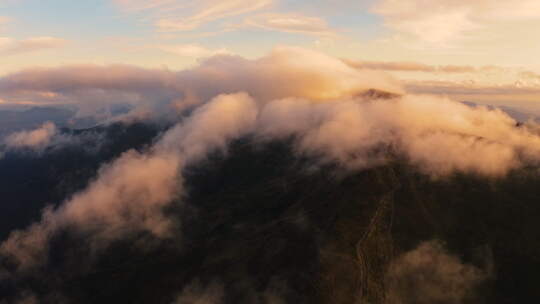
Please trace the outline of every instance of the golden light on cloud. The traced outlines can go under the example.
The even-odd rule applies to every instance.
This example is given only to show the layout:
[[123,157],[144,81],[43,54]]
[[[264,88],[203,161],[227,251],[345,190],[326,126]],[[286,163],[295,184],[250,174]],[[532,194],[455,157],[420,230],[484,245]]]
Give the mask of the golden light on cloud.
[[215,56],[220,55],[231,55],[232,53],[225,48],[213,49],[207,48],[200,45],[192,44],[188,44],[184,45],[165,45],[157,47],[161,50],[175,55],[192,58],[202,58]]
[[331,304],[535,303],[540,297],[536,279],[540,270],[540,98],[540,0],[499,1],[493,0],[117,0],[86,1],[0,0],[0,300],[0,304],[70,303]]
[[256,0],[247,2],[242,0],[223,0],[219,1],[211,0],[213,1],[202,2],[200,6],[196,5],[193,15],[182,17],[164,17],[157,20],[155,24],[160,31],[189,31],[194,30],[206,23],[225,18],[244,14],[259,10],[272,4],[274,0]]
[[304,34],[319,36],[328,36],[332,37],[337,35],[337,32],[331,28],[325,20],[317,17],[313,17],[296,14],[284,14],[266,13],[248,17],[242,25],[250,27],[250,26],[270,30]]
[[67,40],[59,38],[53,37],[33,37],[25,39],[19,40],[14,39],[6,37],[0,37],[0,54],[5,56],[16,55],[47,49],[60,48],[65,46],[68,42]]

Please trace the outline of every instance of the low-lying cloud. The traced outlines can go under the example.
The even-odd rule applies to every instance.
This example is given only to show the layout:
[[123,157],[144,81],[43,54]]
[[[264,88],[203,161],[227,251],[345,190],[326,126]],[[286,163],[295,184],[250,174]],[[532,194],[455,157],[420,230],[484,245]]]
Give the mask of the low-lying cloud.
[[258,101],[268,101],[279,98],[298,97],[316,100],[329,100],[350,97],[372,88],[387,91],[402,92],[399,83],[386,74],[376,71],[357,71],[337,59],[315,52],[297,48],[283,47],[274,50],[271,54],[255,60],[249,60],[236,56],[226,55],[216,56],[204,61],[198,66],[191,69],[178,72],[163,70],[151,70],[128,66],[98,66],[92,65],[76,66],[48,69],[29,69],[0,78],[0,96],[6,103],[26,101],[76,105],[79,109],[79,115],[95,115],[107,107],[118,104],[149,108],[162,114],[171,112],[174,108],[185,109],[209,100],[217,95],[241,92],[246,92]]
[[479,285],[490,277],[489,269],[481,269],[473,265],[463,263],[458,257],[451,255],[437,240],[420,244],[416,249],[407,252],[392,262],[386,276],[386,282],[387,286],[385,303],[389,304],[424,303],[443,303],[454,304],[465,303],[469,300],[474,299],[474,294]]
[[108,240],[119,238],[134,231],[146,231],[157,237],[167,237],[174,223],[162,213],[164,207],[176,198],[181,198],[182,193],[181,180],[181,168],[187,163],[203,157],[206,152],[215,149],[224,149],[229,140],[250,131],[256,116],[255,106],[251,98],[245,94],[219,96],[195,111],[192,116],[169,131],[146,154],[131,150],[126,152],[113,162],[101,168],[96,179],[84,190],[70,198],[56,210],[46,210],[40,223],[36,223],[26,230],[13,232],[8,240],[1,245],[0,254],[6,255],[16,260],[22,269],[45,262],[48,240],[57,230],[72,227],[94,235],[98,248]]
[[54,136],[57,134],[57,129],[54,123],[50,122],[46,122],[45,124],[36,129],[29,131],[22,131],[11,134],[4,139],[4,143],[8,149],[19,149],[26,148],[34,150],[40,150],[44,149],[48,145],[49,145]]
[[[103,136],[97,133],[91,131],[81,133],[76,135],[67,133],[58,128],[54,123],[49,121],[34,129],[18,131],[10,134],[0,139],[0,155],[7,152],[15,153],[28,152],[39,155],[48,151],[57,150],[65,147],[78,145],[85,148],[86,152],[94,152],[98,150],[103,142]],[[121,117],[126,121],[130,117]]]
[[[503,112],[483,107],[471,107],[446,98],[406,94],[395,80],[379,72],[354,70],[340,60],[317,53],[296,48],[282,48],[261,59],[249,60],[232,56],[214,57],[189,70],[178,72],[147,70],[124,66],[108,67],[88,66],[24,71],[0,79],[0,93],[3,98],[20,98],[32,96],[39,100],[71,101],[82,107],[93,108],[95,97],[106,97],[99,101],[105,105],[116,102],[112,98],[121,97],[137,106],[148,106],[151,112],[155,103],[173,106],[182,110],[191,109],[190,114],[178,114],[177,123],[157,139],[153,145],[142,151],[127,151],[114,161],[102,167],[94,180],[83,190],[68,198],[58,208],[45,210],[41,220],[24,230],[15,231],[0,245],[0,256],[10,257],[22,269],[28,269],[46,262],[49,241],[59,230],[81,231],[97,249],[107,245],[109,240],[120,239],[134,232],[145,232],[157,238],[167,238],[178,223],[163,211],[172,204],[183,204],[183,168],[202,160],[212,151],[226,151],[229,141],[248,136],[261,145],[268,140],[293,139],[296,152],[322,162],[336,163],[344,169],[359,170],[403,159],[417,167],[422,173],[439,178],[459,172],[489,177],[502,177],[514,169],[540,162],[540,136],[529,126],[518,127],[515,121]],[[369,88],[393,94],[365,94]],[[419,254],[431,253],[430,249],[421,249]]]
[[299,136],[298,146],[301,151],[321,155],[331,161],[340,163],[345,167],[364,168],[384,163],[391,160],[394,154],[405,156],[411,162],[419,166],[424,172],[437,176],[450,174],[454,172],[465,172],[491,176],[501,176],[511,170],[531,161],[538,161],[540,150],[540,138],[529,130],[517,128],[514,120],[500,110],[493,110],[483,107],[474,108],[448,99],[429,96],[410,96],[369,102],[354,100],[323,104],[314,104],[306,100],[284,99],[270,103],[263,110],[261,116],[261,132],[271,137],[293,135]]

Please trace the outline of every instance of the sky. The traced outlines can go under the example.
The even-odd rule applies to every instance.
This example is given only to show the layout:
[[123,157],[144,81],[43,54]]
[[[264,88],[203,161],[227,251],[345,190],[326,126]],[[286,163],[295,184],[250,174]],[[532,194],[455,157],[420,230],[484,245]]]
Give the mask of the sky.
[[36,67],[55,67],[88,64],[106,65],[123,64],[156,69],[181,70],[197,65],[202,58],[225,54],[238,55],[249,59],[263,56],[278,46],[292,46],[310,49],[338,58],[357,69],[372,69],[385,71],[404,81],[407,88],[413,92],[442,94],[465,100],[496,105],[511,105],[540,113],[540,66],[540,0],[503,1],[491,0],[272,0],[88,0],[84,1],[62,0],[0,0],[0,76]]

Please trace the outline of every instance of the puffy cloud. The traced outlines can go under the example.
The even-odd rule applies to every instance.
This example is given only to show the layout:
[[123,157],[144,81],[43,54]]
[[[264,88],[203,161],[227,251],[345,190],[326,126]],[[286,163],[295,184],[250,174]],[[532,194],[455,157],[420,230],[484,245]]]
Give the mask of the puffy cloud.
[[400,84],[388,75],[374,71],[360,72],[348,66],[339,60],[313,51],[298,48],[282,47],[274,49],[270,55],[254,60],[248,60],[238,57],[216,57],[203,62],[198,68],[180,73],[179,77],[186,86],[186,91],[204,100],[223,92],[245,91],[258,100],[267,101],[279,98],[290,97],[302,97],[322,101],[354,96],[372,88],[394,92],[402,92]]
[[43,37],[34,37],[26,39],[21,40],[17,40],[5,37],[1,38],[0,36],[0,54],[5,56],[14,55],[46,49],[57,48],[65,46],[67,43],[67,41],[63,39],[54,37]]
[[[182,169],[202,159],[213,150],[223,151],[231,140],[248,135],[258,140],[294,138],[296,151],[353,170],[376,166],[398,158],[407,160],[425,173],[437,177],[460,172],[499,177],[522,165],[539,163],[540,157],[540,136],[529,126],[517,127],[515,121],[501,111],[482,107],[472,107],[445,98],[405,94],[394,80],[379,72],[354,69],[339,60],[315,52],[294,48],[279,48],[267,56],[254,61],[232,56],[214,57],[189,70],[178,72],[139,69],[131,67],[84,67],[26,71],[0,79],[0,91],[10,98],[48,93],[46,98],[62,100],[72,96],[79,103],[91,103],[86,92],[100,92],[102,96],[132,96],[137,103],[145,105],[178,99],[176,106],[181,109],[192,108],[188,115],[162,135],[145,152],[127,151],[116,160],[102,168],[93,182],[55,209],[46,210],[41,221],[24,230],[16,231],[1,245],[0,254],[13,257],[23,268],[41,263],[46,256],[48,241],[57,231],[68,228],[72,231],[83,231],[97,247],[136,231],[143,231],[159,238],[168,237],[176,223],[162,211],[183,196]],[[372,94],[382,90],[400,94]]]
[[11,232],[10,238],[0,245],[0,254],[13,258],[22,270],[45,262],[49,239],[61,228],[71,227],[92,235],[94,247],[98,249],[109,240],[118,238],[135,231],[146,231],[157,237],[168,237],[175,222],[163,215],[163,208],[176,198],[180,198],[182,193],[181,180],[182,167],[188,162],[196,161],[212,150],[225,148],[228,141],[251,130],[258,112],[252,99],[245,94],[219,96],[195,111],[190,118],[171,129],[152,147],[146,152],[127,151],[115,161],[101,168],[95,180],[87,188],[66,201],[56,210],[46,209],[40,222],[34,224],[25,230]]
[[39,155],[60,149],[65,147],[82,146],[87,147],[86,152],[93,153],[100,150],[104,139],[104,135],[94,132],[86,132],[75,135],[62,131],[52,122],[46,122],[42,125],[32,130],[26,130],[9,133],[0,140],[0,159],[7,153],[31,153]]
[[261,112],[260,131],[264,136],[276,137],[298,136],[298,145],[301,152],[318,155],[330,161],[339,163],[348,168],[363,168],[378,165],[391,159],[395,153],[404,156],[426,173],[436,176],[450,174],[457,171],[492,176],[502,176],[510,170],[530,161],[538,162],[540,154],[540,137],[527,130],[516,128],[516,122],[500,110],[492,110],[482,107],[474,108],[441,97],[407,95],[398,98],[377,100],[376,102],[367,102],[360,100],[352,100],[323,104],[315,104],[306,100],[288,99],[279,100],[268,104]]
[[30,69],[4,77],[0,81],[0,94],[7,103],[31,102],[35,104],[73,104],[78,107],[80,116],[97,115],[105,108],[116,105],[126,105],[137,106],[145,104],[152,105],[158,105],[182,97],[181,92],[176,88],[175,73],[164,70],[151,70],[119,65],[105,67],[93,65],[82,65],[78,66],[64,67],[50,69]]
[[[0,78],[0,97],[7,102],[32,102],[77,104],[83,116],[92,114],[105,107],[116,104],[125,104],[155,108],[160,105],[174,105],[180,108],[207,100],[222,93],[246,92],[255,98],[268,101],[275,98],[294,97],[302,97],[319,100],[325,100],[352,96],[371,88],[388,91],[401,92],[400,85],[389,76],[379,72],[359,71],[334,58],[315,52],[297,48],[283,47],[274,50],[270,55],[254,60],[249,60],[234,56],[218,56],[208,59],[192,69],[178,72],[142,69],[130,66],[95,66],[91,65],[66,67],[50,69],[30,69]],[[169,107],[164,108],[170,112]]]
[[423,243],[417,248],[404,254],[392,262],[386,276],[386,283],[387,287],[385,303],[392,304],[421,303],[446,303],[459,304],[474,296],[475,288],[490,276],[489,270],[483,270],[471,265],[462,263],[459,258],[448,253],[440,243],[434,241]]
[[267,13],[265,14],[261,14],[249,17],[244,21],[244,26],[250,26],[270,30],[287,32],[321,36],[337,36],[336,31],[331,28],[324,19],[296,14],[287,14]]
[[53,137],[57,134],[57,130],[55,124],[51,122],[47,122],[38,128],[34,130],[28,131],[22,131],[11,134],[4,139],[4,143],[8,149],[17,149],[26,148],[34,150],[41,150],[51,143]]

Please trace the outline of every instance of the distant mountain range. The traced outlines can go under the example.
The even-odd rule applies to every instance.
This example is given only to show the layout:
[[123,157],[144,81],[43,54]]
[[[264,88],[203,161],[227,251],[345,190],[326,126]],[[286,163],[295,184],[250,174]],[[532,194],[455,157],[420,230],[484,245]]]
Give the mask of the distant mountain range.
[[65,126],[69,123],[67,122],[74,116],[75,112],[64,108],[50,107],[32,107],[32,108],[21,110],[0,110],[0,136],[16,131],[35,128],[48,121],[54,122],[57,126]]
[[[101,122],[92,116],[80,117],[76,117],[76,110],[66,107],[54,106],[40,106],[18,109],[4,109],[0,108],[0,137],[16,131],[26,130],[36,128],[48,121],[53,122],[58,128],[83,129],[93,127]],[[126,106],[118,106],[110,110],[111,115],[121,114],[129,111],[130,107]]]
[[[531,113],[527,113],[523,111],[510,107],[506,106],[495,106],[487,105],[488,109],[493,109],[497,108],[503,111],[518,122],[525,122],[531,119],[536,120],[540,118],[536,115]],[[478,106],[479,104],[477,103],[465,101],[464,104],[471,106]]]
[[[26,130],[35,128],[41,125],[45,122],[50,121],[54,123],[60,128],[83,129],[95,126],[99,122],[91,117],[75,117],[76,111],[65,107],[52,107],[44,106],[42,107],[32,107],[24,109],[15,110],[11,109],[0,109],[0,137],[16,131]],[[505,106],[497,107],[519,122],[524,122],[530,119],[537,119],[535,115],[518,110]],[[387,99],[396,97],[397,95],[377,90],[369,90],[360,95],[369,98],[378,98]],[[130,107],[118,107],[111,112],[114,114],[126,113]],[[477,103],[466,101],[462,103],[472,106],[478,106]],[[494,109],[494,106],[488,106],[489,108]]]

